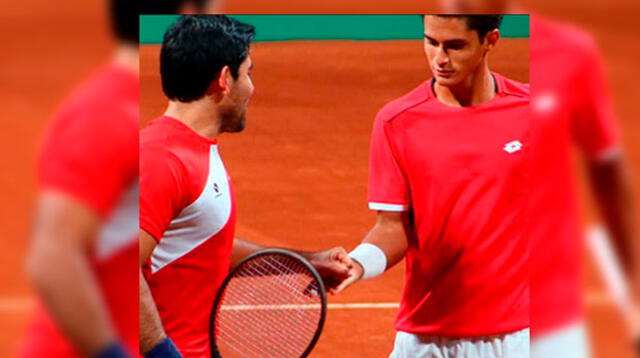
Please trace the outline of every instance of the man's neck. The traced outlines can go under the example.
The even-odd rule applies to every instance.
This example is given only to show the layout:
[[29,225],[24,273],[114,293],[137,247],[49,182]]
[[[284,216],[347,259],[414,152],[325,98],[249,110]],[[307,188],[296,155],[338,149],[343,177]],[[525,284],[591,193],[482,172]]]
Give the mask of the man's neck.
[[200,135],[210,140],[216,139],[220,131],[220,121],[217,117],[217,111],[212,100],[205,96],[202,99],[187,103],[176,101],[170,101],[168,106],[164,114],[177,120],[183,123]]
[[130,44],[123,43],[118,46],[114,56],[113,61],[116,65],[121,67],[133,73],[137,76],[139,73],[139,51],[137,46]]
[[487,67],[483,66],[480,70],[468,77],[467,80],[455,86],[451,86],[447,87],[440,85],[436,82],[434,86],[434,90],[439,100],[444,103],[451,106],[464,107],[477,105],[485,102],[491,99],[495,96],[495,85],[493,77]]

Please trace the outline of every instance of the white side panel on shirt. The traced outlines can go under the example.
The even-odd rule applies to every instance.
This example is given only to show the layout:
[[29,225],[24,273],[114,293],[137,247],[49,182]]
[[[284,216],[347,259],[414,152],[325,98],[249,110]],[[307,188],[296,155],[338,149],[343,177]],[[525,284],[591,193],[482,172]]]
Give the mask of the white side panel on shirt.
[[99,233],[96,248],[96,253],[98,260],[102,261],[107,259],[116,253],[121,249],[132,244],[137,238],[139,231],[139,226],[138,222],[139,214],[139,182],[137,176],[125,191],[124,190],[120,197],[111,214],[104,224]]
[[227,174],[215,144],[210,147],[209,164],[209,174],[204,189],[198,198],[191,204],[183,209],[179,215],[171,221],[160,242],[153,251],[151,259],[152,273],[156,272],[167,265],[188,253],[222,230],[227,223],[231,214],[231,198]]

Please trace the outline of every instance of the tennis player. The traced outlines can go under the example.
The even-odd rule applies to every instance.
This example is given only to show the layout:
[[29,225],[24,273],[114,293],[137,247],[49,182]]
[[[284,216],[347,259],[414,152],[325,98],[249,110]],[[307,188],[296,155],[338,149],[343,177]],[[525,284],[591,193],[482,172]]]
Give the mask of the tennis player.
[[501,15],[472,15],[466,16],[426,15],[424,19],[424,48],[433,77],[402,97],[387,104],[376,116],[371,142],[369,192],[369,207],[378,212],[376,223],[360,245],[349,254],[355,261],[353,276],[341,284],[340,290],[360,279],[367,279],[379,275],[406,257],[406,282],[395,326],[397,331],[392,357],[471,357],[484,358],[503,357],[516,358],[529,356],[529,292],[527,223],[529,219],[526,208],[530,186],[530,130],[529,87],[490,71],[488,57],[500,38]]
[[118,43],[115,56],[79,85],[63,102],[49,126],[41,146],[37,166],[38,188],[31,243],[27,256],[28,273],[40,297],[25,336],[16,353],[16,357],[84,357],[121,358],[133,356],[138,345],[137,311],[136,300],[138,285],[137,277],[138,189],[138,37],[137,12],[128,11],[128,1],[112,0],[111,5],[111,20]]
[[[252,63],[249,52],[254,33],[254,27],[225,16],[192,15],[182,17],[165,32],[160,58],[160,67],[163,89],[170,102],[164,115],[152,121],[142,132],[140,140],[140,282],[140,351],[148,357],[210,357],[208,337],[209,316],[216,292],[230,268],[242,259],[265,247],[235,237],[236,204],[229,175],[222,161],[218,138],[223,133],[237,133],[244,129],[248,104],[254,88],[251,78]],[[316,253],[303,253],[330,284],[342,281],[349,274],[350,262],[345,249],[338,248]]]
[[[637,269],[639,255],[638,246],[637,213],[634,209],[629,168],[623,155],[620,134],[615,118],[601,60],[591,38],[575,28],[551,22],[538,17],[532,17],[531,65],[532,73],[531,83],[535,90],[532,97],[532,108],[534,115],[534,146],[533,167],[536,185],[531,203],[532,215],[538,219],[531,228],[532,258],[531,265],[532,309],[531,313],[533,334],[532,351],[534,357],[589,357],[589,350],[585,326],[583,270],[583,259],[584,232],[582,228],[574,166],[574,148],[578,148],[587,168],[586,172],[596,204],[608,229],[615,252],[623,265],[636,306],[640,301],[640,290]],[[637,323],[637,317],[627,317]],[[639,332],[629,332],[637,337]]]
[[[531,227],[531,302],[532,356],[542,358],[583,358],[589,356],[583,297],[583,259],[584,234],[581,223],[574,162],[574,147],[578,149],[587,168],[585,172],[590,183],[597,207],[601,213],[617,256],[621,262],[628,282],[631,304],[637,307],[640,302],[639,258],[637,216],[633,199],[629,165],[623,153],[620,133],[614,112],[604,69],[596,46],[591,36],[574,26],[531,15],[531,61],[532,107],[534,128],[532,169],[535,176],[531,208],[536,221]],[[444,0],[442,4],[444,12],[495,13],[525,13],[514,0]],[[637,327],[640,317],[628,313],[631,340],[640,337]]]

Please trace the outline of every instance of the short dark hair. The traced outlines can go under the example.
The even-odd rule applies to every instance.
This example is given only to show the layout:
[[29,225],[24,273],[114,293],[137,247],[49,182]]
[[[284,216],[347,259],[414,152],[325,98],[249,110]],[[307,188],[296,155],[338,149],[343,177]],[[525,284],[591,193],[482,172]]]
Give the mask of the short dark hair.
[[188,102],[202,98],[210,85],[217,77],[224,66],[228,66],[233,77],[238,78],[240,65],[245,61],[249,54],[249,48],[255,34],[254,27],[223,15],[187,15],[179,17],[178,21],[169,27],[164,36],[160,58],[160,68],[163,90],[168,99]]
[[124,42],[136,45],[139,43],[139,19],[138,9],[135,2],[132,2],[128,0],[110,0],[109,5],[110,21],[113,34],[118,41]]
[[193,4],[197,12],[203,12],[208,1],[216,1],[214,0],[142,0],[140,3],[141,8],[140,10],[140,14],[177,14],[185,4]]
[[450,15],[440,14],[435,16],[444,17],[453,17],[462,18],[466,20],[468,29],[472,30],[477,32],[481,40],[491,31],[499,28],[501,24],[503,19],[503,15]]

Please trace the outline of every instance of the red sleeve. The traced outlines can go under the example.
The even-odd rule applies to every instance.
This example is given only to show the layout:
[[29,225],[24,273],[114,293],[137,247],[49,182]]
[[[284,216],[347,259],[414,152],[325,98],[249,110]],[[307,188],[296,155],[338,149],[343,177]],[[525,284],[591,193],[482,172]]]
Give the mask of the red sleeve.
[[174,155],[163,148],[155,147],[141,147],[140,154],[140,227],[159,242],[172,219],[186,206],[185,201],[184,169],[181,163]]
[[138,130],[135,121],[118,118],[119,114],[112,109],[107,111],[90,108],[75,108],[59,115],[53,122],[43,141],[39,158],[37,172],[40,188],[60,191],[84,203],[102,217],[107,216],[126,187],[136,178],[138,167]]
[[368,193],[369,208],[373,210],[390,211],[403,211],[408,210],[410,203],[408,184],[404,173],[399,163],[396,153],[391,142],[390,131],[384,119],[381,111],[376,118],[372,134],[370,148],[370,167]]
[[610,93],[601,61],[594,44],[590,43],[586,54],[581,62],[582,68],[576,84],[574,88],[577,92],[576,105],[576,110],[572,118],[573,128],[575,140],[583,153],[591,160],[597,160],[620,148],[619,133],[614,114]]

